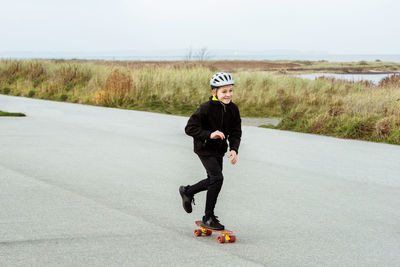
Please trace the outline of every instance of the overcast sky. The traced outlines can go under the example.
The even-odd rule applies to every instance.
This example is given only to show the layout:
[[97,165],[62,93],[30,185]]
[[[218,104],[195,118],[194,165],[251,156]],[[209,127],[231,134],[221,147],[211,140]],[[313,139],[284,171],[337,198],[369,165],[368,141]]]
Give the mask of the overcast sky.
[[264,0],[204,0],[198,1],[178,0],[21,0],[0,0],[0,51],[94,51],[182,49],[206,47],[210,49],[226,49],[242,51],[256,51],[286,49],[304,51],[319,51],[331,53],[366,54],[400,54],[399,14],[400,1],[392,0],[283,0],[272,1]]

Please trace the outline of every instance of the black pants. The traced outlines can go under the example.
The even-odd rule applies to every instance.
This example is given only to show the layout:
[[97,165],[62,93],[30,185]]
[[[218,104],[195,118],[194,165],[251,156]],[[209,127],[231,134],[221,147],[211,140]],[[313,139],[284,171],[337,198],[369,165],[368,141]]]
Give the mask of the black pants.
[[221,157],[208,156],[208,157],[203,156],[199,156],[200,159],[207,173],[207,178],[202,180],[195,184],[187,187],[186,192],[189,195],[194,195],[199,192],[207,190],[207,194],[205,212],[205,216],[208,217],[214,214],[214,210],[217,200],[220,191],[223,183],[223,176],[222,172],[223,166],[223,158]]

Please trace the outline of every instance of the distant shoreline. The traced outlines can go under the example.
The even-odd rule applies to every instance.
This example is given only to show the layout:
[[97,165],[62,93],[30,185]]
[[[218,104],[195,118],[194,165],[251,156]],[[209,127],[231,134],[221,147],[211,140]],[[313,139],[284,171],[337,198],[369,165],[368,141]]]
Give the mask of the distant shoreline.
[[[340,62],[356,62],[363,61],[372,62],[377,60],[389,62],[400,62],[400,54],[237,54],[221,54],[210,52],[205,61],[223,61],[227,60],[252,61],[277,61],[284,60],[295,61],[300,60],[317,61]],[[22,59],[26,60],[33,59],[53,59],[76,60],[102,60],[125,61],[183,61],[186,59],[184,51],[182,54],[143,54],[137,54],[105,52],[94,53],[86,52],[57,52],[53,53],[47,52],[0,52],[0,59],[10,59],[17,60]]]

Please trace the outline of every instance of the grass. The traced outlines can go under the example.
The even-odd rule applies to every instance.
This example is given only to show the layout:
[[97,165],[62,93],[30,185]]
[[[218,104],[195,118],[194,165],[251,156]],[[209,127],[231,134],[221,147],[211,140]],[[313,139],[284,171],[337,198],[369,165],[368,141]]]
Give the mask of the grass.
[[0,110],[0,116],[11,116],[22,117],[26,116],[25,114],[21,113],[15,113],[5,112]]
[[400,69],[398,63],[376,62],[340,63],[297,61],[292,62],[282,61],[269,62],[265,61],[153,62],[74,61],[38,60],[18,61],[14,60],[2,60],[0,64],[0,93],[5,94],[111,107],[149,111],[187,116],[193,113],[199,104],[207,100],[210,93],[208,82],[211,76],[217,71],[234,71],[235,83],[234,101],[239,107],[243,117],[279,117],[283,119],[275,129],[279,129],[395,144],[400,144],[400,75],[392,76],[381,81],[378,86],[363,82],[350,82],[329,78],[322,78],[315,80],[307,80],[292,76],[286,73],[322,69],[339,69],[343,72],[350,69],[373,70],[392,70]]

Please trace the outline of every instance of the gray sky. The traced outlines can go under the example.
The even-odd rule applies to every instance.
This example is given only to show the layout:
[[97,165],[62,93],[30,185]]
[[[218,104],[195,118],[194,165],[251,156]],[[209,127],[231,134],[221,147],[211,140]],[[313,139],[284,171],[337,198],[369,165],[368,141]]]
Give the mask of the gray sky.
[[400,1],[390,0],[281,0],[277,1],[259,0],[213,0],[192,1],[186,0],[31,0],[0,0],[1,13],[0,20],[0,51],[68,51],[147,50],[181,49],[206,47],[210,49],[231,49],[241,51],[256,51],[282,49],[306,51],[320,51],[332,53],[367,54],[400,54],[400,41],[398,13],[400,9]]

